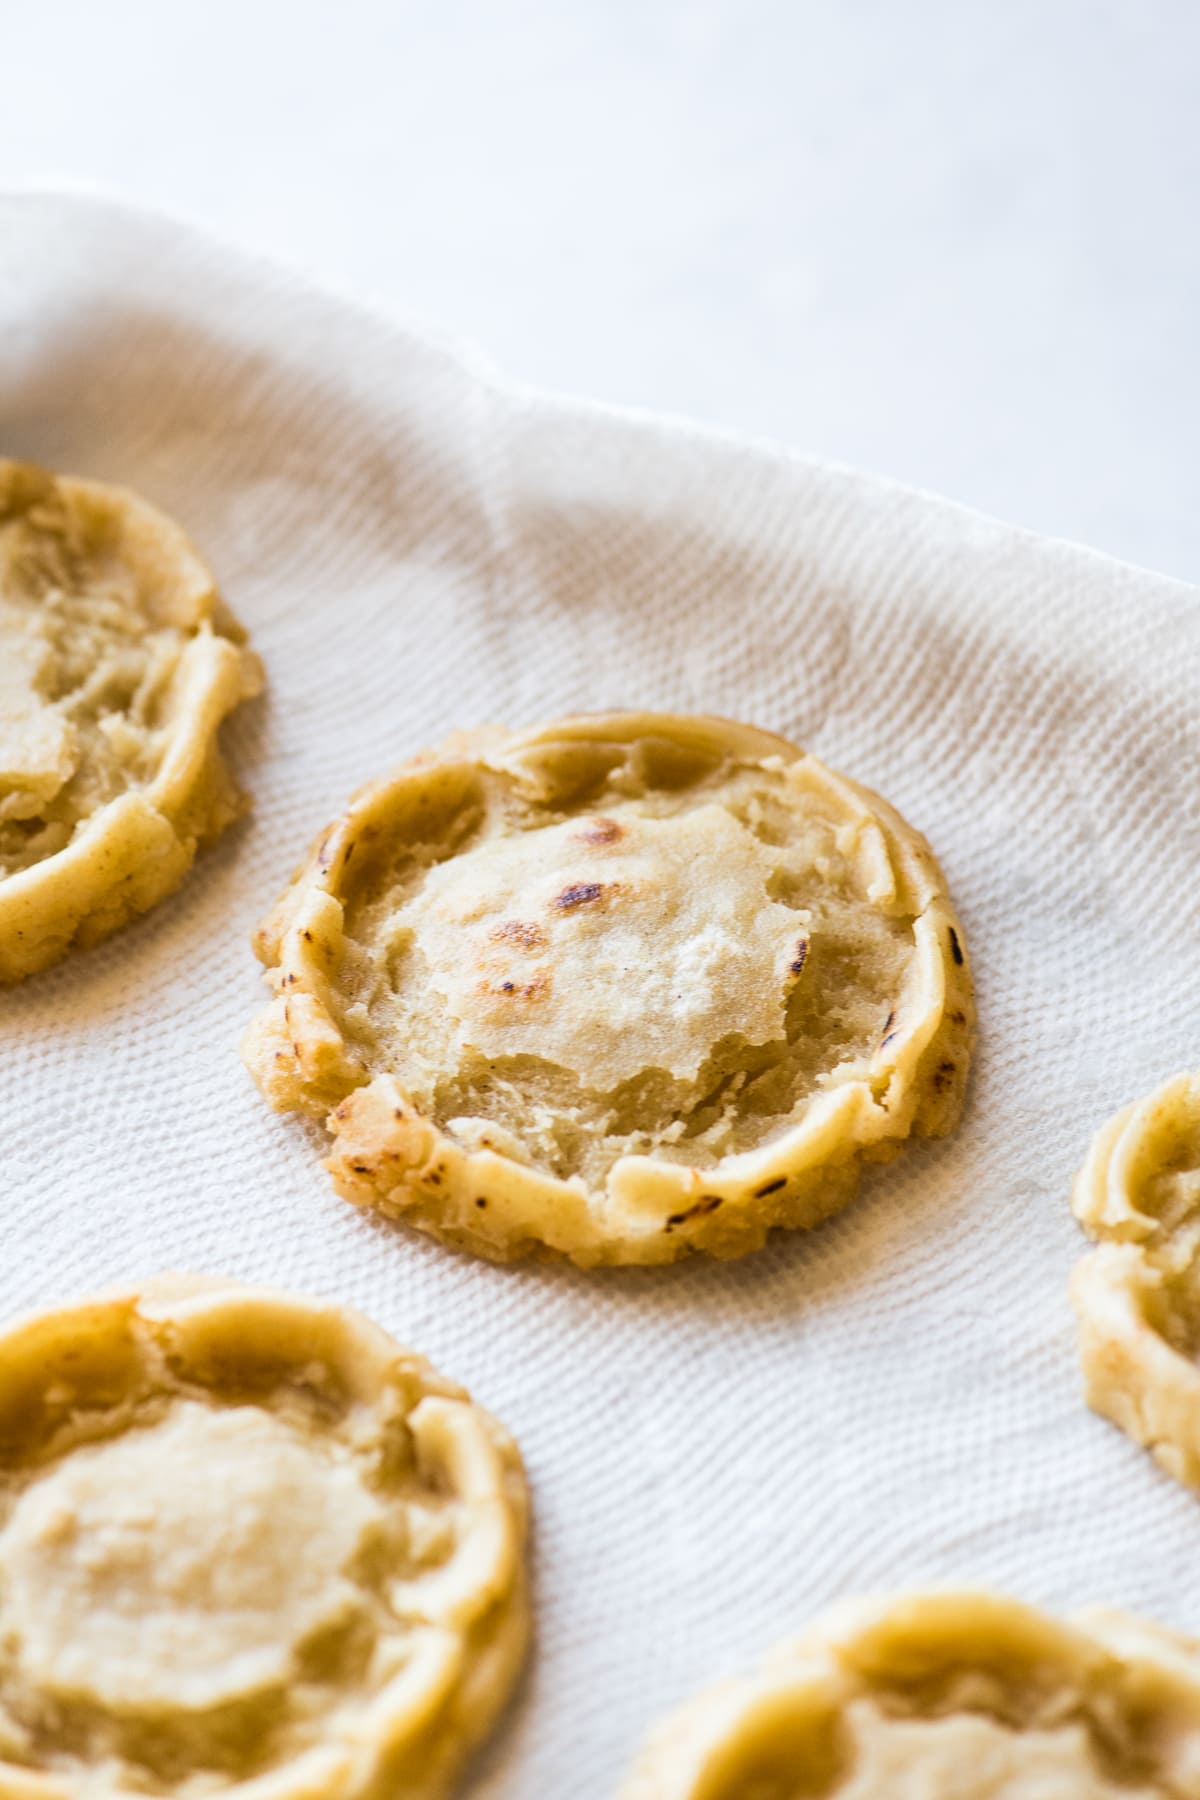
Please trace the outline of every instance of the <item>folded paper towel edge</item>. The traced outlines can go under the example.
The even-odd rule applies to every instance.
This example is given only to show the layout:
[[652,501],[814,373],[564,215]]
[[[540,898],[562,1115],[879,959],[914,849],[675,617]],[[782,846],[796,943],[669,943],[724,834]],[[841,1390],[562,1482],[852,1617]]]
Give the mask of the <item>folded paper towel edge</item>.
[[510,375],[477,341],[386,305],[372,295],[228,237],[202,221],[138,201],[84,178],[6,183],[0,190],[0,219],[9,208],[76,213],[94,222],[106,216],[125,226],[171,236],[191,253],[236,269],[246,279],[276,291],[333,305],[379,332],[433,355],[501,400],[577,422],[591,418],[778,468],[782,465],[832,478],[878,497],[931,508],[963,532],[1001,536],[1007,545],[1018,544],[1091,562],[1098,574],[1153,579],[1163,598],[1196,599],[1200,586],[1079,541],[1021,526],[931,489],[724,425],[714,425],[684,415],[542,388]]

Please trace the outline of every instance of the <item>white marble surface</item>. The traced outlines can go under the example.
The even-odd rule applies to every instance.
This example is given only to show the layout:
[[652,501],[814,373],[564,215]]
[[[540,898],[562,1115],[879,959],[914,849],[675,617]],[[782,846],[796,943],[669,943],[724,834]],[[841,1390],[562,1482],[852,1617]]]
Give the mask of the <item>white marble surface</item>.
[[691,415],[922,483],[1036,529],[1067,535],[1181,576],[1200,579],[1200,108],[1200,4],[1185,0],[597,0],[328,0],[207,0],[205,5],[78,1],[5,8],[0,183],[69,177],[187,216],[406,315],[476,339],[512,374],[548,386]]

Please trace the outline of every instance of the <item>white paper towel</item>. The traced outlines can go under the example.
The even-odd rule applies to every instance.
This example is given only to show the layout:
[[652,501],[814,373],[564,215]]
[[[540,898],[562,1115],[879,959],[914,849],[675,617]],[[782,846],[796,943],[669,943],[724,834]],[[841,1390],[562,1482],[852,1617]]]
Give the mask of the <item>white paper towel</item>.
[[[0,198],[0,452],[135,486],[187,524],[266,661],[268,693],[233,722],[229,745],[256,810],[200,863],[180,894],[107,945],[0,997],[0,1309],[6,1313],[170,1265],[313,1289],[362,1307],[472,1388],[519,1436],[534,1481],[539,1645],[529,1682],[475,1775],[480,1796],[606,1796],[653,1717],[848,1592],[922,1582],[984,1582],[1060,1608],[1102,1599],[1200,1629],[1200,1504],[1081,1403],[1064,1283],[1083,1242],[1068,1212],[1068,1182],[1093,1129],[1112,1108],[1200,1057],[1200,597],[1191,589],[878,480],[679,425],[546,398],[503,383],[481,364],[162,221],[75,197]],[[236,1042],[263,996],[247,937],[310,838],[355,786],[453,727],[636,705],[721,711],[785,732],[884,793],[932,839],[962,912],[978,978],[982,1037],[962,1132],[868,1175],[862,1200],[817,1234],[788,1236],[746,1262],[620,1274],[479,1264],[356,1213],[334,1195],[317,1159],[322,1134],[268,1112],[239,1064]]]

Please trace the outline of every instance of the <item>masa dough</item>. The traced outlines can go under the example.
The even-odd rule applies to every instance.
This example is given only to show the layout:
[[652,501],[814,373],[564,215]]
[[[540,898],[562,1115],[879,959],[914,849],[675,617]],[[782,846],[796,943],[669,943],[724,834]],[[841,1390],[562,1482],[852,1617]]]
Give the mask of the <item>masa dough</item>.
[[1077,1265],[1071,1286],[1088,1402],[1149,1448],[1162,1467],[1184,1483],[1200,1489],[1200,1266],[1200,1073],[1183,1073],[1121,1111],[1101,1128],[1074,1183],[1073,1208],[1083,1227],[1100,1245]]
[[225,829],[245,805],[216,748],[218,728],[227,713],[261,687],[260,667],[196,551],[177,526],[130,492],[0,459],[0,983],[14,982],[57,961],[71,945],[96,943],[178,887],[201,845]]
[[289,1426],[252,1406],[219,1411],[181,1400],[159,1423],[79,1450],[22,1493],[0,1537],[0,1571],[6,1623],[20,1644],[16,1659],[24,1676],[48,1694],[94,1702],[117,1712],[147,1708],[207,1708],[287,1680],[296,1649],[314,1632],[337,1623],[354,1605],[354,1588],[344,1577],[370,1527],[379,1530],[382,1513],[348,1461],[330,1462]]
[[527,1630],[522,1551],[527,1496],[513,1443],[470,1399],[364,1319],[336,1306],[217,1281],[178,1277],[29,1319],[0,1334],[0,1794],[49,1800],[97,1800],[132,1793],[281,1800],[436,1800],[500,1709],[520,1667]]
[[758,1672],[718,1686],[685,1706],[654,1734],[622,1791],[619,1800],[1069,1800],[1192,1800],[1200,1790],[1200,1646],[1121,1615],[1097,1611],[1067,1623],[993,1594],[931,1593],[843,1605],[769,1658]]
[[620,713],[563,720],[527,732],[461,735],[363,791],[323,834],[255,940],[276,998],[248,1033],[243,1054],[270,1103],[325,1119],[335,1143],[329,1165],[338,1191],[488,1258],[560,1253],[582,1264],[667,1262],[692,1249],[733,1257],[759,1246],[772,1225],[810,1226],[852,1198],[861,1160],[892,1156],[906,1137],[952,1131],[961,1108],[975,1020],[962,932],[927,844],[883,801],[780,738],[720,719]]

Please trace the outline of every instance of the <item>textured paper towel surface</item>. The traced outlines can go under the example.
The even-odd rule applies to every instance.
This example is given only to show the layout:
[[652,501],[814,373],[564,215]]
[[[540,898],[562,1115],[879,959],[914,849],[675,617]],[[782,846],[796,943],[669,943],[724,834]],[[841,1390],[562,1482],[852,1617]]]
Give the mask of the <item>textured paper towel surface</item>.
[[[268,693],[235,720],[229,744],[256,811],[203,860],[180,894],[106,946],[0,997],[0,1308],[6,1313],[169,1265],[311,1288],[363,1307],[474,1390],[520,1437],[535,1488],[538,1655],[513,1711],[474,1774],[480,1796],[607,1795],[653,1716],[848,1592],[924,1582],[986,1582],[1059,1608],[1103,1599],[1200,1629],[1200,1505],[1081,1404],[1064,1283],[1083,1242],[1068,1212],[1068,1183],[1092,1130],[1113,1107],[1200,1058],[1200,596],[1188,588],[860,475],[693,431],[515,391],[466,359],[162,223],[81,200],[0,199],[0,450],[136,487],[187,524],[266,661]],[[247,937],[310,838],[355,786],[456,725],[529,722],[567,710],[639,705],[721,711],[785,732],[884,793],[933,840],[961,909],[978,975],[982,1038],[962,1133],[868,1176],[860,1202],[817,1234],[788,1237],[743,1264],[589,1276],[559,1267],[488,1268],[358,1214],[335,1197],[316,1159],[320,1134],[267,1112],[238,1062],[237,1039],[263,995]]]

